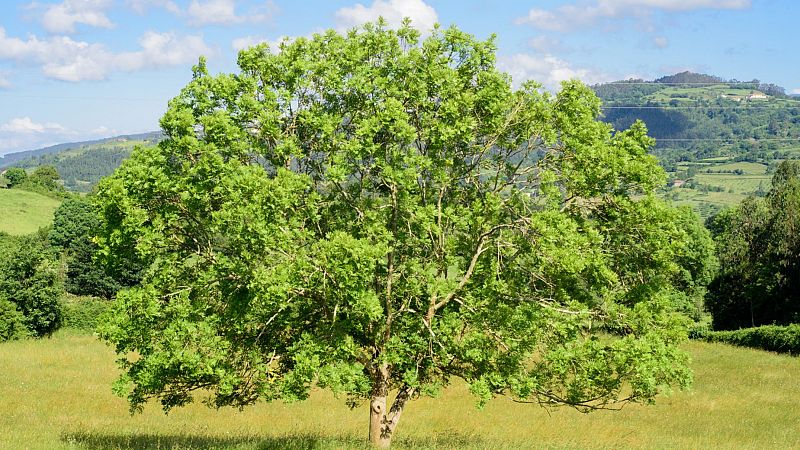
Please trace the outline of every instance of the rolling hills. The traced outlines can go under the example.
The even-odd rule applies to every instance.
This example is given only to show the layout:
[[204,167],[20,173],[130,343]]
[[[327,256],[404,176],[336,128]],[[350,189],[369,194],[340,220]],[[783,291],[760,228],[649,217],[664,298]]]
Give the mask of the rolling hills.
[[618,129],[626,129],[637,119],[643,120],[657,143],[653,151],[670,177],[664,196],[693,206],[705,218],[723,207],[737,203],[747,195],[763,192],[768,190],[772,172],[781,160],[800,158],[800,99],[785,94],[783,88],[756,80],[745,82],[724,79],[710,75],[685,72],[650,81],[631,79],[592,86],[603,102],[603,119]]
[[136,135],[119,136],[102,140],[61,144],[57,146],[24,152],[8,154],[0,160],[0,168],[13,166],[29,169],[44,165],[50,165],[55,167],[64,181],[64,185],[66,189],[77,192],[88,192],[103,177],[111,174],[131,152],[137,146],[146,146],[153,145],[163,138],[160,132],[152,132]]
[[162,133],[158,131],[144,133],[118,136],[88,141],[64,143],[38,149],[12,153],[0,157],[0,169],[12,166],[19,166],[20,162],[45,155],[58,154],[67,150],[96,145],[101,146],[105,144],[112,144],[116,142],[133,141],[137,141],[156,142],[162,138]]

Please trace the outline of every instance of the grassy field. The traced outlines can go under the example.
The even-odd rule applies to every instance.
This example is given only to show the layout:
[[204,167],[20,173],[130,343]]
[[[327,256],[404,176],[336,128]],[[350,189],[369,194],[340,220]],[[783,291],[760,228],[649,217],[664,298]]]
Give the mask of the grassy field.
[[43,195],[27,191],[15,189],[0,189],[0,231],[13,235],[21,235],[34,232],[39,228],[50,224],[53,220],[53,213],[59,205],[60,201]]
[[760,186],[767,191],[771,185],[771,175],[741,175],[729,174],[707,173],[699,173],[693,178],[698,182],[706,185],[722,187],[726,191],[732,191],[735,193],[744,194],[751,193],[757,190]]
[[[704,189],[687,187],[675,187],[668,189],[664,195],[678,205],[690,205],[703,219],[726,207],[734,206],[749,195],[760,191],[768,191],[771,186],[772,173],[768,173],[768,164],[758,162],[733,162],[730,157],[716,157],[704,159],[696,162],[680,162],[676,164],[679,174],[693,168],[696,172],[690,179],[702,185]],[[721,188],[721,192],[705,189],[710,188]]]
[[[458,382],[437,400],[426,399],[413,402],[404,415],[395,442],[398,448],[558,448],[562,449],[679,448],[781,449],[800,448],[800,435],[795,431],[800,418],[800,360],[796,358],[718,344],[690,343],[687,348],[692,355],[695,378],[694,389],[660,399],[655,406],[630,405],[620,412],[601,412],[584,415],[565,408],[549,412],[535,406],[516,404],[504,399],[493,400],[484,411],[476,411],[473,399]],[[0,411],[0,448],[64,449],[217,448],[252,449],[291,448],[364,448],[368,413],[364,407],[351,411],[329,394],[317,391],[305,404],[260,404],[242,411],[210,409],[197,404],[163,415],[156,405],[149,405],[141,415],[129,416],[125,401],[111,395],[109,386],[116,373],[111,350],[91,336],[65,331],[50,339],[0,344]]]

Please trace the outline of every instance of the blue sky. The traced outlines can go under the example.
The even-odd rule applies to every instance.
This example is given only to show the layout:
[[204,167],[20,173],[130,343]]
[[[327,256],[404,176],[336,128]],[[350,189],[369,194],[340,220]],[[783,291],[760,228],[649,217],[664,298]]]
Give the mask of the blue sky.
[[245,0],[41,0],[0,2],[0,155],[53,144],[155,130],[168,101],[190,78],[190,68],[201,54],[207,55],[212,72],[233,72],[238,48],[263,41],[275,42],[283,37],[305,36],[330,28],[344,30],[382,16],[395,25],[406,15],[420,28],[429,29],[433,23],[456,25],[480,38],[498,34],[498,65],[518,82],[532,78],[555,90],[562,79],[575,78],[591,83],[634,77],[651,79],[687,69],[738,80],[758,79],[785,87],[789,93],[800,93],[800,60],[797,56],[800,3],[796,0],[598,0],[482,1],[390,0],[332,1]]

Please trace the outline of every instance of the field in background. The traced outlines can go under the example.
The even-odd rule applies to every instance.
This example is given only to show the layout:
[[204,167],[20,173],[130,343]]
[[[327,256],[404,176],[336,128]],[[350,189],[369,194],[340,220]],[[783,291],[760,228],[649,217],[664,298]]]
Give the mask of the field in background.
[[717,157],[704,159],[696,162],[682,162],[677,164],[677,171],[670,173],[671,177],[679,180],[676,184],[666,189],[663,195],[677,205],[688,205],[695,209],[702,218],[706,218],[724,208],[734,206],[740,202],[749,195],[767,192],[771,186],[772,173],[768,173],[769,164],[758,162],[735,162],[729,157]]
[[[395,443],[398,448],[554,448],[572,449],[667,448],[729,448],[733,449],[800,448],[800,435],[795,430],[800,420],[800,364],[799,358],[717,344],[691,343],[686,347],[693,357],[694,389],[662,398],[653,406],[631,405],[618,412],[605,411],[585,415],[563,408],[549,413],[538,406],[517,404],[505,399],[494,399],[482,412],[474,409],[474,400],[458,382],[437,400],[425,399],[411,403],[401,421]],[[116,375],[113,352],[93,337],[63,330],[50,339],[0,343],[0,371],[4,381],[0,387],[0,448],[134,449],[145,448],[225,448],[248,449],[294,448],[364,448],[368,415],[366,407],[350,410],[328,393],[316,392],[308,402],[292,404],[260,404],[240,412],[232,409],[215,410],[196,404],[164,415],[156,405],[149,405],[141,415],[129,416],[126,402],[110,394],[110,384]]]
[[12,235],[21,235],[34,232],[41,227],[52,223],[54,210],[60,205],[60,201],[40,194],[18,189],[0,189],[0,231]]

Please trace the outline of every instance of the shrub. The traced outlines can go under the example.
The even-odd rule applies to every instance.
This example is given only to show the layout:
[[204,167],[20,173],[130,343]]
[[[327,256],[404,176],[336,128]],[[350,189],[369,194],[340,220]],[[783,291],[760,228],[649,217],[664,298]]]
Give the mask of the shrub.
[[18,310],[14,304],[3,297],[0,297],[0,342],[19,339],[29,336],[29,332],[26,326],[23,314]]
[[765,350],[798,355],[800,352],[800,324],[793,324],[785,326],[770,325],[729,331],[711,331],[697,334],[693,337],[710,342],[719,342],[746,347],[757,348]]
[[60,298],[63,290],[60,278],[58,263],[52,259],[47,242],[47,230],[1,243],[0,248],[0,295],[15,305],[16,309],[23,315],[26,327],[36,336],[49,335],[61,325],[61,311]]
[[25,170],[21,168],[10,168],[3,174],[8,183],[8,186],[11,187],[17,186],[22,183],[28,178],[27,174]]
[[64,320],[63,325],[70,328],[87,331],[94,331],[97,326],[100,319],[111,307],[111,301],[92,297],[87,297],[69,296],[64,302],[64,307],[63,314]]

